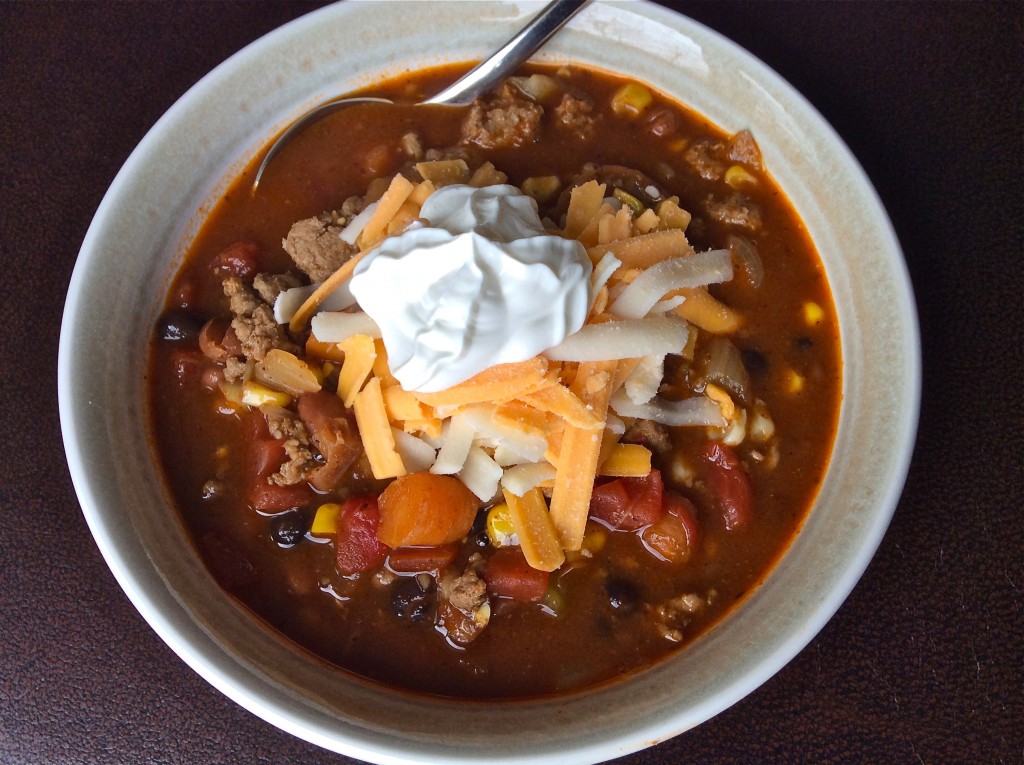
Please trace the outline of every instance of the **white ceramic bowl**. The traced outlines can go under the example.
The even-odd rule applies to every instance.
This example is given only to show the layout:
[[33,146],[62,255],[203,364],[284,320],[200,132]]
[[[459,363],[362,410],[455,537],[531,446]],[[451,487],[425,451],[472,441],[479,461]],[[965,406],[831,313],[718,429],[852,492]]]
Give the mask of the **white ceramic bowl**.
[[425,701],[326,671],[263,629],[218,589],[195,556],[161,482],[150,445],[144,388],[148,338],[173,274],[211,203],[272,134],[317,101],[383,79],[404,69],[481,58],[541,7],[535,2],[478,2],[470,15],[460,3],[350,3],[329,7],[281,28],[229,59],[184,95],[153,128],[122,168],[98,210],[79,255],[66,303],[59,358],[60,411],[68,461],[86,518],[114,575],[145,619],[182,659],[228,696],[272,724],[321,746],[373,762],[468,762],[479,761],[588,763],[620,756],[678,734],[718,713],[760,685],[805,646],[844,601],[876,549],[903,486],[916,428],[920,370],[916,318],[904,261],[885,212],[860,167],[821,116],[778,76],[738,47],[688,19],[647,3],[598,3],[584,10],[541,54],[541,60],[578,62],[632,76],[684,101],[728,131],[752,128],[769,168],[802,216],[827,268],[839,316],[844,359],[844,394],[835,452],[819,497],[795,543],[757,591],[731,616],[680,654],[628,680],[565,698],[508,704]]

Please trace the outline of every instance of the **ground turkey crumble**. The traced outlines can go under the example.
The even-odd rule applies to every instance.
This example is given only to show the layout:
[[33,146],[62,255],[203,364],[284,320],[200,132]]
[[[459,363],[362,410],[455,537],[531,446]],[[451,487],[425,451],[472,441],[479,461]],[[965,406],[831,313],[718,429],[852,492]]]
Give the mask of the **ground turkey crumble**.
[[533,141],[537,137],[544,108],[522,96],[521,92],[509,83],[505,83],[494,98],[475,100],[462,126],[462,141],[475,144],[485,149],[517,148]]
[[245,356],[256,361],[262,361],[271,349],[277,348],[291,352],[298,352],[298,347],[289,340],[283,329],[275,320],[272,307],[236,277],[228,277],[223,284],[224,293],[229,299],[229,305],[233,317],[231,325],[240,343]]
[[301,220],[293,224],[286,238],[282,243],[285,250],[299,269],[303,271],[314,282],[321,282],[332,274],[358,251],[358,247],[341,239],[340,235],[345,226],[345,219],[327,211],[318,216]]

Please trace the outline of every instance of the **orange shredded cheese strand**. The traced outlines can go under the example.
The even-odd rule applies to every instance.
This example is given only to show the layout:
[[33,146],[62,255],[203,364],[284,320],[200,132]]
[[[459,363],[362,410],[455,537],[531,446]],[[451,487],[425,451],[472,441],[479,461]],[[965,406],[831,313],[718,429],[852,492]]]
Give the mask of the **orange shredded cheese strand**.
[[591,221],[600,210],[605,193],[605,185],[592,180],[572,189],[566,216],[566,224],[563,235],[570,239],[577,239]]
[[646,268],[668,259],[692,254],[693,250],[686,237],[684,232],[676,229],[658,231],[588,248],[588,254],[592,262],[596,264],[609,251],[622,262],[621,270],[636,268]]
[[516,429],[526,434],[546,437],[548,430],[548,419],[545,412],[531,406],[519,399],[498,404],[494,409],[492,417],[496,423],[503,424]]
[[373,338],[366,335],[355,335],[337,344],[339,348],[345,355],[339,376],[337,394],[342,399],[346,407],[352,407],[356,396],[370,375],[376,356]]
[[395,421],[417,421],[427,419],[429,415],[428,409],[413,395],[398,385],[390,385],[382,388],[385,406],[390,420]]
[[366,242],[378,239],[386,232],[388,225],[414,190],[414,185],[401,174],[396,174],[392,180],[388,188],[378,202],[378,206],[360,233],[357,241],[361,245]]
[[307,355],[319,359],[340,362],[344,361],[344,352],[340,349],[336,343],[320,342],[310,335],[306,343],[305,350]]
[[289,322],[289,329],[293,332],[300,332],[324,299],[342,284],[349,279],[360,261],[370,252],[378,246],[381,240],[377,240],[351,257],[330,276],[307,298]]
[[375,478],[380,479],[397,477],[407,473],[400,456],[397,452],[393,434],[387,416],[379,379],[374,376],[355,397],[353,407],[361,440]]
[[415,396],[422,402],[435,407],[455,407],[484,402],[502,403],[554,384],[547,375],[548,363],[544,357],[539,356],[522,362],[496,365],[481,372],[470,379],[444,390],[436,392],[414,392]]
[[588,409],[585,403],[571,391],[563,385],[553,385],[525,395],[519,399],[523,402],[544,412],[549,412],[556,415],[572,426],[589,430],[598,430],[604,425],[593,410]]
[[[577,550],[581,547],[602,444],[602,434],[596,431],[566,425],[561,445],[552,497],[550,512],[560,544],[566,550]],[[581,362],[572,391],[593,411],[603,427],[612,390],[612,384],[618,362],[613,361]]]
[[672,290],[670,296],[682,295],[686,298],[685,302],[674,308],[675,313],[697,326],[714,334],[731,334],[737,331],[742,325],[742,317],[738,312],[716,299],[704,288]]
[[509,510],[509,515],[514,529],[518,537],[523,554],[530,566],[538,570],[550,572],[559,568],[565,560],[565,555],[559,543],[542,491],[538,488],[531,489],[522,498],[503,488],[502,492]]

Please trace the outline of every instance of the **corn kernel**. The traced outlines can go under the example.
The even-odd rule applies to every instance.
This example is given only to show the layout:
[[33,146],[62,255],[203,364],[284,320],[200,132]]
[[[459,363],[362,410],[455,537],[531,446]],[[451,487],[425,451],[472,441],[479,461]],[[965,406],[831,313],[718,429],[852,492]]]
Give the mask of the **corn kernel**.
[[587,528],[582,544],[582,549],[592,554],[602,550],[606,542],[607,534],[604,528],[594,525]]
[[795,371],[793,370],[787,370],[785,382],[786,389],[789,393],[794,394],[801,392],[803,390],[805,383],[805,378]]
[[561,183],[558,176],[538,176],[525,179],[521,187],[523,192],[529,196],[533,197],[537,202],[542,204],[554,198],[561,188]]
[[242,384],[241,402],[249,406],[256,407],[267,405],[286,407],[291,403],[292,398],[289,394],[275,390],[255,381],[248,381]]
[[810,326],[814,326],[821,322],[824,316],[824,311],[820,305],[812,301],[806,301],[803,305],[803,310],[805,322]]
[[498,547],[516,545],[518,541],[512,521],[511,514],[507,504],[502,503],[494,506],[488,511],[486,527],[488,536],[493,546]]
[[757,178],[742,167],[738,165],[732,165],[726,171],[724,175],[724,179],[727,184],[734,188],[738,188],[757,184]]
[[330,536],[335,534],[337,530],[337,522],[341,507],[338,503],[326,503],[318,507],[311,526],[310,533],[316,536]]
[[680,137],[675,139],[667,145],[670,151],[678,153],[686,149],[689,143],[688,139],[684,137]]
[[638,83],[628,83],[617,90],[611,101],[612,110],[618,115],[622,116],[635,117],[641,114],[653,101],[653,97],[650,91],[644,86]]

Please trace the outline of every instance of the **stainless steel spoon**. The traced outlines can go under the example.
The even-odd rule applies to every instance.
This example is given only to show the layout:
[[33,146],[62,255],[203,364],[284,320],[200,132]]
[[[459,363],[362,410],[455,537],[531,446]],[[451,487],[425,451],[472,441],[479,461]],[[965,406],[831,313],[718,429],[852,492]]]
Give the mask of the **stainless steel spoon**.
[[[446,89],[420,104],[460,106],[467,105],[494,86],[522,64],[591,0],[552,0],[522,30],[500,49]],[[285,130],[270,147],[257,172],[252,187],[253,194],[257,190],[263,174],[276,153],[299,132],[313,122],[347,106],[363,103],[376,103],[393,104],[389,99],[369,97],[339,97],[319,105],[300,117]]]

